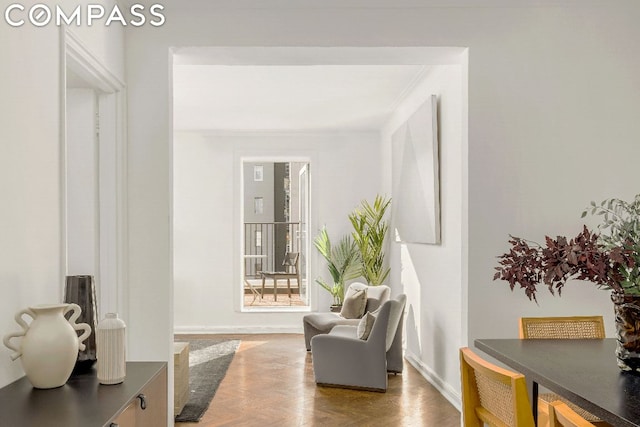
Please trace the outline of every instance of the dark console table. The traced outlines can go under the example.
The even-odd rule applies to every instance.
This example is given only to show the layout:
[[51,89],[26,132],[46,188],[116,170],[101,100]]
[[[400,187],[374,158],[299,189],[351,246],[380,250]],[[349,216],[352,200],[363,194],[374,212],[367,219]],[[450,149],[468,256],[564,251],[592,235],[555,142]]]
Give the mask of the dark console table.
[[28,380],[24,377],[0,389],[0,426],[23,427],[59,427],[148,426],[158,427],[167,425],[167,364],[163,362],[127,362],[125,382],[117,385],[99,385],[94,369],[90,373],[72,376],[64,386],[58,388],[45,390],[35,389]]

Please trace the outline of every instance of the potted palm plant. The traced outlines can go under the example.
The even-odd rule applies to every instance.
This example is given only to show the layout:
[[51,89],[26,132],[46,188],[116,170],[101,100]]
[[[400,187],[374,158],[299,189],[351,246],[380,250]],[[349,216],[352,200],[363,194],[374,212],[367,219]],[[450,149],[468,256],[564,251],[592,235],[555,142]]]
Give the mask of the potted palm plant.
[[316,279],[316,283],[326,290],[332,295],[333,299],[332,311],[340,311],[344,297],[344,286],[347,281],[361,276],[361,265],[360,254],[355,244],[348,235],[343,237],[336,246],[332,244],[325,226],[314,239],[314,245],[326,261],[328,269],[332,279],[332,284],[320,277]]
[[388,223],[385,218],[385,214],[392,200],[381,196],[377,195],[372,204],[365,200],[361,201],[361,206],[357,208],[348,216],[353,228],[352,236],[360,252],[362,263],[362,275],[369,284],[373,286],[381,285],[390,273],[390,268],[386,267],[384,260],[384,244],[388,229]]
[[500,256],[494,279],[506,280],[512,290],[518,285],[530,300],[536,301],[537,285],[545,284],[551,293],[560,295],[563,287],[569,279],[574,279],[592,282],[601,289],[611,290],[611,296],[614,306],[618,343],[616,352],[619,367],[624,370],[640,370],[640,193],[630,203],[616,198],[603,200],[599,205],[594,202],[583,212],[582,218],[589,214],[601,216],[603,220],[598,226],[600,234],[592,233],[585,225],[582,232],[572,239],[561,236],[554,239],[547,236],[544,246],[512,235],[509,241],[511,247],[510,251]]

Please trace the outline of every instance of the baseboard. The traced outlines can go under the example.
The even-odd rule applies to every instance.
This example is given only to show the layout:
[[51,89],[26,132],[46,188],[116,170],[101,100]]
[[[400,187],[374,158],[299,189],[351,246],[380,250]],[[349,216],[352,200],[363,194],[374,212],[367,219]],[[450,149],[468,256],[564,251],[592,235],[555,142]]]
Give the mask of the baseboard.
[[405,359],[432,385],[459,411],[461,411],[461,397],[459,393],[439,376],[430,368],[421,361],[413,354],[407,351],[405,354]]
[[257,326],[217,326],[213,327],[209,326],[174,326],[174,334],[282,334],[284,333],[303,334],[303,327],[279,326],[271,326],[259,325]]

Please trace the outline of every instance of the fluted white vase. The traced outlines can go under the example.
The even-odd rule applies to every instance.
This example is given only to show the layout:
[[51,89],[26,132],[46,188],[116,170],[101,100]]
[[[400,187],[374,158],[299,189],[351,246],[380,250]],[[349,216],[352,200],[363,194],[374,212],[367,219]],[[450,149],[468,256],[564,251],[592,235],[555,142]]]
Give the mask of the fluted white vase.
[[[56,388],[65,384],[71,374],[77,358],[79,349],[84,350],[85,346],[82,342],[91,334],[91,327],[85,323],[75,324],[82,310],[77,304],[51,304],[33,306],[18,312],[15,316],[16,322],[22,327],[22,331],[5,335],[3,341],[6,346],[15,352],[11,355],[12,361],[21,358],[23,368],[28,379],[34,387],[42,389]],[[16,345],[9,341],[13,338],[23,337],[20,344]],[[28,325],[22,317],[26,315],[33,319]],[[70,311],[74,312],[68,320],[63,316]],[[78,338],[77,330],[82,330],[83,334]]]
[[100,384],[110,385],[122,383],[126,375],[125,346],[125,338],[126,324],[114,313],[107,313],[105,318],[98,323],[96,338],[97,352],[97,377]]

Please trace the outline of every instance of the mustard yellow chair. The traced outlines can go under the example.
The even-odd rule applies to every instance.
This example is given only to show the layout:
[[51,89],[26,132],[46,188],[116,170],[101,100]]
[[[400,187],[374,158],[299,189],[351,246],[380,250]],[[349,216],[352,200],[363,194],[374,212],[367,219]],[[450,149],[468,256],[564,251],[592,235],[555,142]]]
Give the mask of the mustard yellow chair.
[[549,411],[550,427],[595,427],[595,425],[586,420],[577,413],[571,409],[568,405],[561,401],[555,401],[549,404]]
[[527,392],[525,377],[521,374],[501,368],[484,360],[465,347],[460,349],[460,357],[462,400],[462,414],[465,427],[482,427],[486,424],[493,427],[534,427],[533,415]]
[[520,338],[527,339],[601,339],[605,338],[604,323],[602,316],[574,316],[570,317],[522,317],[519,321],[519,326]]
[[[521,339],[605,339],[604,321],[602,316],[571,316],[569,317],[524,317],[519,319],[519,334]],[[538,400],[538,427],[544,427],[549,425],[550,405],[552,401],[562,401],[583,418],[590,423],[595,423],[599,426],[608,426],[596,416],[554,393],[541,393]]]

